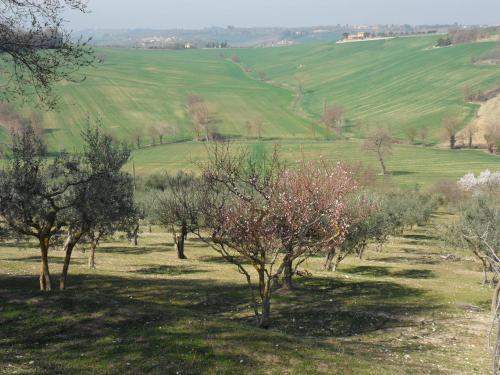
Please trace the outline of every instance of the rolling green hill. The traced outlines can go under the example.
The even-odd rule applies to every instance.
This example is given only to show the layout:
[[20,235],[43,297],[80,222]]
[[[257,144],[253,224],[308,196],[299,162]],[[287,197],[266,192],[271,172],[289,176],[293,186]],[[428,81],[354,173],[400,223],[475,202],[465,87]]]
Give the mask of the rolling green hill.
[[268,50],[244,50],[239,53],[243,62],[257,71],[264,71],[275,82],[293,89],[297,87],[296,75],[302,76],[305,95],[301,103],[302,110],[316,120],[320,116],[324,100],[342,105],[347,109],[348,120],[357,125],[351,131],[356,135],[362,135],[365,127],[386,126],[392,129],[395,135],[402,136],[406,127],[428,127],[432,138],[438,139],[441,119],[447,115],[459,115],[468,120],[475,114],[475,107],[463,103],[463,88],[465,84],[478,89],[485,89],[500,83],[500,66],[476,66],[471,64],[470,59],[494,48],[495,43],[479,43],[462,45],[438,49],[432,48],[435,38],[409,37],[396,39],[333,45],[329,44]]
[[[386,40],[339,44],[313,44],[279,48],[255,49],[159,51],[155,50],[107,49],[97,51],[105,62],[85,72],[88,79],[81,83],[66,83],[58,88],[62,101],[59,110],[44,115],[45,135],[50,148],[54,150],[79,148],[79,132],[88,115],[101,118],[105,127],[117,137],[131,141],[137,132],[141,133],[145,144],[150,143],[148,129],[159,123],[170,123],[178,129],[178,133],[167,140],[176,144],[137,150],[134,156],[138,172],[143,174],[160,169],[189,167],[191,156],[201,157],[204,152],[203,144],[191,142],[194,133],[185,106],[187,97],[191,94],[203,96],[216,120],[218,129],[222,134],[236,138],[246,138],[246,121],[263,118],[265,146],[278,141],[290,159],[300,158],[300,150],[308,150],[307,157],[315,158],[321,156],[373,163],[371,155],[362,155],[357,139],[363,138],[369,128],[377,126],[389,127],[396,136],[403,138],[405,128],[428,128],[430,142],[439,142],[441,122],[446,115],[461,115],[465,123],[475,115],[478,106],[464,104],[462,90],[465,84],[477,89],[487,89],[500,83],[500,66],[471,65],[471,57],[482,55],[495,48],[495,43],[474,43],[438,49],[432,47],[436,37],[409,37]],[[457,177],[467,172],[497,167],[499,159],[479,151],[456,152],[413,146],[397,146],[393,161],[394,178],[401,184],[426,183],[442,177]],[[326,131],[319,129],[314,136],[309,127],[318,120],[325,100],[345,106],[348,126],[345,134],[351,139],[326,142]],[[269,79],[264,82],[258,79],[260,72],[265,72]],[[303,81],[302,94],[298,88],[298,80]],[[232,61],[233,55],[239,56],[239,64]]]
[[[440,49],[432,49],[434,38],[413,37],[360,43],[303,45],[282,48],[221,50],[161,51],[115,49],[98,51],[106,56],[104,64],[88,71],[86,82],[64,85],[59,89],[63,100],[60,111],[45,116],[45,128],[52,129],[49,141],[52,147],[77,145],[79,129],[86,115],[101,116],[105,125],[122,137],[128,138],[138,129],[143,131],[159,122],[170,122],[179,128],[178,139],[193,138],[185,108],[186,96],[196,94],[204,97],[217,118],[219,130],[226,135],[246,136],[245,122],[261,117],[265,120],[264,133],[265,138],[310,138],[309,124],[320,117],[324,99],[343,105],[346,109],[351,136],[362,136],[368,126],[389,126],[397,136],[403,136],[405,127],[428,127],[433,140],[438,140],[441,119],[445,116],[454,113],[470,119],[477,108],[463,103],[462,87],[467,83],[472,87],[485,89],[500,83],[500,67],[472,65],[469,59],[494,48],[494,43],[475,43]],[[295,111],[293,107],[297,75],[303,77],[305,94]],[[271,79],[264,83],[255,78],[262,70]],[[241,64],[234,64],[230,58],[236,54],[240,57]]]

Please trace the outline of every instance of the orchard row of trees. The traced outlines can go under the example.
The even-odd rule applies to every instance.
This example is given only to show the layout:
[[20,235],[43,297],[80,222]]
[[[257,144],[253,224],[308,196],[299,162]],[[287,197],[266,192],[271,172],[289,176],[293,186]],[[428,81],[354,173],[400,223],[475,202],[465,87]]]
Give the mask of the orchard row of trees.
[[290,166],[283,162],[277,149],[268,155],[256,157],[244,149],[235,149],[226,143],[213,143],[209,145],[208,161],[200,165],[200,175],[183,172],[173,175],[154,175],[147,178],[136,197],[147,225],[160,225],[172,233],[179,258],[187,259],[184,249],[185,239],[190,235],[202,240],[227,261],[235,265],[247,281],[251,294],[256,320],[259,326],[267,328],[270,324],[271,303],[273,292],[277,287],[290,289],[294,287],[293,279],[302,263],[309,257],[322,254],[325,258],[325,269],[334,270],[349,254],[360,256],[371,241],[381,247],[391,235],[399,234],[403,229],[427,221],[438,200],[421,193],[381,193],[370,190],[372,175],[364,169],[342,163],[306,162]]

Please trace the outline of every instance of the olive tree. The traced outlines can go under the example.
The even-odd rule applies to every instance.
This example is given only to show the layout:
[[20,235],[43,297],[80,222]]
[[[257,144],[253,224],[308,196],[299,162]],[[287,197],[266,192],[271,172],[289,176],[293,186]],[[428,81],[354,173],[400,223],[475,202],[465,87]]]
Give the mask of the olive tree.
[[165,187],[163,191],[158,189],[154,197],[153,215],[158,223],[166,227],[171,231],[177,251],[177,255],[179,259],[186,259],[184,248],[188,233],[193,233],[198,229],[199,225],[201,204],[200,202],[203,198],[201,194],[201,179],[193,174],[184,172],[180,172],[175,175],[164,175]]
[[390,192],[386,193],[364,192],[351,196],[346,216],[349,223],[347,234],[344,241],[336,246],[328,249],[325,262],[325,270],[335,271],[338,266],[348,255],[355,254],[361,259],[369,242],[376,244],[379,251],[388,240],[390,236],[401,235],[405,228],[410,228],[416,225],[424,225],[430,218],[432,213],[437,207],[438,199],[433,195],[410,191]]
[[[500,275],[500,202],[498,197],[486,196],[477,196],[459,207],[459,218],[457,222],[449,228],[448,237],[455,246],[467,248],[477,256],[483,265],[483,270],[484,274],[483,285],[487,283],[488,270],[494,271],[494,277],[497,281],[492,298],[492,303],[491,307],[493,319],[491,333],[494,333],[494,341],[490,335],[490,342],[492,343],[493,363],[493,374],[499,373],[500,345],[500,282],[497,280]],[[493,329],[496,322],[496,330]]]
[[89,267],[95,267],[94,259],[96,246],[103,234],[110,234],[125,220],[135,215],[135,209],[133,198],[133,184],[130,175],[121,172],[121,168],[128,161],[130,152],[127,146],[113,143],[112,138],[102,132],[100,126],[89,126],[81,133],[84,143],[83,160],[91,177],[87,183],[77,186],[73,191],[73,204],[67,216],[67,221],[66,225],[68,233],[64,246],[65,258],[62,275],[60,281],[60,289],[64,289],[73,249],[84,235],[89,237],[91,245],[89,259]]
[[48,254],[53,236],[58,233],[66,223],[71,210],[75,202],[74,190],[80,185],[87,183],[90,177],[83,168],[80,157],[63,153],[50,160],[46,160],[41,143],[31,127],[27,127],[20,132],[12,136],[11,156],[1,173],[0,184],[0,213],[12,229],[21,234],[34,237],[38,240],[41,254],[40,289],[49,291],[52,287],[48,259]]

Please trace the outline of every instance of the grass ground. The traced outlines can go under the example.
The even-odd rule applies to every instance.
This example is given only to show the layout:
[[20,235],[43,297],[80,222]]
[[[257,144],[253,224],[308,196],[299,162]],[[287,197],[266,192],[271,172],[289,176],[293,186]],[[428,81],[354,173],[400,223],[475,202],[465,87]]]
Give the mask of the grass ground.
[[[450,150],[401,144],[394,146],[393,154],[388,160],[387,164],[392,175],[385,179],[395,184],[409,187],[417,185],[427,187],[438,181],[445,179],[455,180],[469,172],[477,173],[485,169],[498,170],[500,165],[500,159],[481,150]],[[203,143],[188,142],[152,147],[134,151],[132,159],[135,165],[136,173],[140,175],[145,175],[156,172],[167,172],[172,173],[181,169],[190,169],[198,172],[197,163],[206,157],[207,150]],[[281,155],[290,162],[323,158],[336,161],[345,160],[379,169],[375,155],[362,150],[362,142],[357,140],[345,141],[303,141],[277,141],[279,146]],[[248,147],[251,152],[259,154],[265,151],[271,151],[276,141],[266,142],[245,142],[235,143],[236,147],[240,146]],[[132,163],[128,163],[127,170],[132,172]]]
[[[273,327],[266,331],[254,328],[249,305],[248,291],[240,274],[198,241],[190,240],[187,247],[188,261],[177,260],[170,237],[157,228],[151,233],[141,233],[140,246],[135,247],[118,240],[107,242],[97,252],[97,270],[86,269],[86,255],[77,250],[70,270],[69,289],[64,292],[41,293],[37,291],[38,252],[28,244],[3,243],[0,248],[0,374],[235,374],[486,374],[489,370],[489,356],[487,348],[488,310],[491,290],[482,287],[478,264],[466,253],[458,253],[447,248],[436,238],[436,226],[450,217],[442,211],[425,227],[406,232],[402,237],[393,239],[380,253],[371,248],[364,260],[348,259],[335,274],[321,271],[322,258],[309,259],[304,266],[313,275],[296,279],[297,289],[291,293],[277,292],[272,306]],[[52,273],[56,274],[61,269],[62,253],[54,250],[51,255]],[[453,252],[457,257],[452,261],[444,256]]]

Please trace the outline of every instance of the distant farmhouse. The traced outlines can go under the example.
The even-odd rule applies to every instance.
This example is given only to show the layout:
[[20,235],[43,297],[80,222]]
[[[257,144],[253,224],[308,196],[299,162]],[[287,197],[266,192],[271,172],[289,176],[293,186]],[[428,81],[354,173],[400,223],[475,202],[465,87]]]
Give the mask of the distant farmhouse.
[[356,32],[358,33],[354,33],[348,34],[346,39],[350,41],[360,40],[364,40],[371,37],[371,33],[367,32]]

